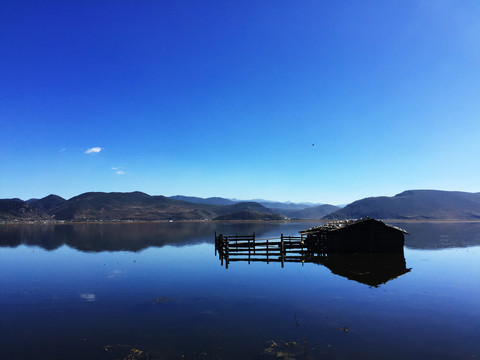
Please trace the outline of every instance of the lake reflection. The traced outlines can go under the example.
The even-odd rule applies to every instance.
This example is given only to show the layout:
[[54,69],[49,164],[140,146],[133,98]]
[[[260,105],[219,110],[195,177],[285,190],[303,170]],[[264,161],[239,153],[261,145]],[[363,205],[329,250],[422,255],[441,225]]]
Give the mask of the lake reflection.
[[[283,268],[278,264],[236,262],[225,270],[214,253],[213,232],[247,234],[254,232],[260,237],[296,234],[314,223],[252,223],[192,223],[136,224],[24,225],[0,225],[0,357],[7,359],[280,359],[343,359],[428,358],[451,359],[480,357],[480,346],[477,339],[480,332],[479,281],[480,227],[478,223],[457,224],[407,223],[397,224],[407,230],[405,255],[396,260],[395,272],[391,274],[381,259],[339,258],[327,263],[289,263]],[[368,273],[386,276],[377,288],[378,279],[368,279]]]

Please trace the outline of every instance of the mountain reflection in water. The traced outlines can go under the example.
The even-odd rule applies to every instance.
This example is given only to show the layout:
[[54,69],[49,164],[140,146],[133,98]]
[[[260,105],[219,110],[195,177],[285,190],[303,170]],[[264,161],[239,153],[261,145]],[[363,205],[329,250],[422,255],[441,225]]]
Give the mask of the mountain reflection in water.
[[[82,251],[90,252],[113,251],[138,251],[151,247],[161,247],[167,245],[179,246],[214,242],[214,233],[236,233],[241,234],[254,232],[260,237],[278,236],[278,228],[293,230],[281,230],[292,235],[297,235],[299,230],[320,224],[314,221],[298,223],[270,223],[258,222],[250,223],[184,222],[162,223],[101,223],[79,224],[50,224],[46,225],[32,224],[4,224],[0,226],[0,247],[16,247],[20,245],[38,246],[47,250],[54,250],[64,245]],[[411,234],[404,239],[406,248],[425,249],[437,249],[474,246],[480,245],[480,222],[401,222],[392,224],[406,229]]]
[[54,250],[64,245],[85,252],[120,251],[129,251],[136,252],[151,247],[161,247],[167,245],[179,246],[213,242],[213,235],[216,230],[227,228],[231,231],[242,232],[246,229],[262,234],[266,233],[279,225],[274,223],[240,223],[236,224],[204,222],[174,222],[172,223],[101,223],[79,224],[51,224],[47,225],[25,224],[4,225],[0,226],[0,246],[15,247],[21,245],[38,246],[48,250]]

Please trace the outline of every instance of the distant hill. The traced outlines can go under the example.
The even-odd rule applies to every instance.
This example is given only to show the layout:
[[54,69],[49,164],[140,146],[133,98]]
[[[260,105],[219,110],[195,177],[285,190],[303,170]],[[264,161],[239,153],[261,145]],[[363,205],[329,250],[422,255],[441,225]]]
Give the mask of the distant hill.
[[63,198],[59,196],[51,194],[41,199],[31,199],[26,202],[30,205],[30,206],[35,207],[45,212],[48,212],[66,202],[66,199]]
[[281,211],[286,210],[301,210],[313,207],[316,207],[325,204],[303,203],[283,202],[279,202],[260,199],[255,199],[250,201],[256,202],[268,208]]
[[307,208],[316,207],[324,204],[304,203],[282,202],[271,201],[262,199],[246,200],[235,200],[218,197],[203,198],[191,196],[175,195],[177,196],[171,196],[170,198],[178,200],[190,202],[195,203],[205,204],[222,205],[231,205],[242,202],[253,202],[258,203],[269,209],[282,211],[285,210],[302,210]]
[[280,214],[266,213],[248,210],[244,210],[216,217],[214,220],[241,220],[245,221],[254,220],[283,220],[286,218]]
[[214,220],[284,220],[285,216],[275,213],[258,203],[254,202],[243,202],[225,207],[220,211],[225,213],[214,218]]
[[0,220],[8,221],[15,220],[26,220],[31,219],[38,220],[47,219],[50,217],[44,211],[35,206],[30,205],[29,203],[19,199],[13,198],[15,199],[0,199]]
[[396,195],[392,197],[371,197],[356,201],[324,217],[324,219],[336,219],[359,218],[368,216],[373,218],[386,219],[418,219],[429,220],[452,219],[463,220],[476,220],[480,219],[480,193],[472,193],[452,191],[424,190],[409,190]]
[[326,204],[318,206],[305,208],[305,209],[298,210],[278,209],[279,213],[293,219],[320,219],[329,214],[340,209],[339,207],[331,205]]
[[170,198],[172,199],[189,202],[194,203],[202,204],[221,205],[232,205],[240,202],[242,201],[234,201],[232,200],[219,197],[214,197],[204,198],[189,196],[177,195],[175,196],[171,196]]
[[[242,200],[234,200],[218,197],[203,198],[190,196],[176,195],[169,198],[200,204],[227,205],[231,205],[241,203],[254,203],[262,205],[269,210],[271,214],[279,214],[289,218],[302,219],[319,219],[328,214],[340,208],[326,204],[303,203],[283,202],[278,202],[260,199],[248,200],[240,201]],[[241,215],[237,214],[239,216],[245,216],[245,214]],[[252,215],[250,216],[254,217],[256,216]]]

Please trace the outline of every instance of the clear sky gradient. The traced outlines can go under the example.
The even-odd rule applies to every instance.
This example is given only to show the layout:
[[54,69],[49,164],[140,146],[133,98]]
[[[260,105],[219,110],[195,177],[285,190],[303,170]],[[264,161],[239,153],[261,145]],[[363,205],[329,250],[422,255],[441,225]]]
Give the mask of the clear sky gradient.
[[0,198],[39,198],[52,193],[68,198],[89,191],[141,191],[154,195],[185,195],[341,204],[369,196],[392,195],[411,188],[480,192],[480,4],[477,0],[395,1],[227,1],[41,1],[3,0],[0,5]]

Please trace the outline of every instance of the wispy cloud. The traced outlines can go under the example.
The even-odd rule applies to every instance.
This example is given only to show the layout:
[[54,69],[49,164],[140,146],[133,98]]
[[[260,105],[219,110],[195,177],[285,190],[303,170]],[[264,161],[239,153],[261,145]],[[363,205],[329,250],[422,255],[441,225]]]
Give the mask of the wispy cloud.
[[113,169],[115,173],[119,175],[124,175],[125,173],[125,171],[121,170],[122,169],[116,167],[112,167],[112,171]]
[[65,152],[66,150],[66,148],[64,147],[59,150],[61,152]]
[[102,151],[102,148],[100,147],[93,147],[88,149],[84,152],[87,154],[96,153],[98,153]]

